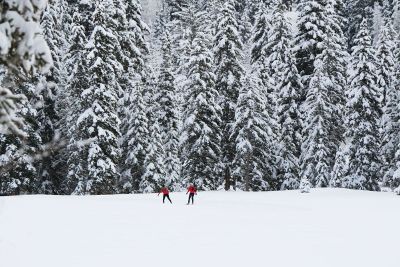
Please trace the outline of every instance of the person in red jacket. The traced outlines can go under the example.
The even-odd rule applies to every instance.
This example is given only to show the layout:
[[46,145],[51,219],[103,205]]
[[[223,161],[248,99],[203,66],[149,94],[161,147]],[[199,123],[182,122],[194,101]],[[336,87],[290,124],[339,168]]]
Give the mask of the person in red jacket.
[[167,187],[165,185],[160,191],[158,194],[159,197],[160,193],[164,194],[163,195],[163,203],[165,203],[165,199],[167,198],[172,205],[172,202],[169,196],[169,191]]
[[189,196],[187,205],[191,204],[190,203],[190,200],[192,200],[192,206],[194,203],[194,197],[195,193],[197,196],[197,191],[196,187],[192,184],[190,184],[187,190],[187,194],[186,192],[187,195],[189,192]]

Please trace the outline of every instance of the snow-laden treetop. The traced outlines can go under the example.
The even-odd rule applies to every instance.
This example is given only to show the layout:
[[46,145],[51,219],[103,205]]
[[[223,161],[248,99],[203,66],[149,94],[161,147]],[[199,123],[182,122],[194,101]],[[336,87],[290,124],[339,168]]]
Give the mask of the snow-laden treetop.
[[47,6],[47,0],[5,0],[3,5],[0,9],[0,57],[1,63],[6,65],[12,69],[16,69],[22,67],[25,72],[33,74],[39,71],[46,72],[52,67],[52,60],[50,51],[41,31],[39,22],[42,10]]

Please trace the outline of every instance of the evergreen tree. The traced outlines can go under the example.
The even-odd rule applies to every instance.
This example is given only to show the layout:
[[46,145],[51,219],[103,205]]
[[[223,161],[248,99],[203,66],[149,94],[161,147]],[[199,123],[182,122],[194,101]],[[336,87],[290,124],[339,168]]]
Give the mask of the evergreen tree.
[[159,89],[155,96],[155,103],[156,107],[155,112],[157,121],[160,127],[161,135],[161,140],[165,154],[165,158],[164,162],[166,175],[165,180],[165,185],[178,187],[178,181],[180,174],[180,164],[178,152],[179,144],[178,132],[179,123],[177,91],[175,85],[175,80],[172,67],[172,55],[171,38],[169,32],[165,30],[163,38],[163,45],[162,49],[163,53],[163,57],[158,85]]
[[235,168],[233,172],[237,182],[236,186],[247,191],[251,190],[253,191],[270,190],[276,187],[274,159],[271,156],[271,145],[270,138],[272,131],[267,117],[264,113],[266,102],[261,92],[262,84],[258,77],[257,73],[247,75],[244,79],[243,86],[240,92],[235,117],[235,122],[233,126],[233,130],[236,138],[236,153],[234,163]]
[[215,88],[215,77],[212,71],[212,55],[208,45],[211,38],[206,31],[198,31],[192,45],[191,54],[189,65],[189,81],[187,85],[187,92],[185,96],[185,101],[183,117],[183,129],[181,143],[183,148],[182,153],[182,158],[183,166],[182,173],[185,183],[195,183],[200,190],[216,190],[221,183],[219,167],[221,155],[221,118],[222,112],[218,102],[219,93]]
[[[144,161],[144,173],[140,179],[139,188],[139,192],[144,192],[146,193],[158,191],[165,183],[164,151],[161,136],[161,130],[159,122],[160,118],[157,113],[159,106],[155,99],[158,92],[158,81],[156,75],[153,73],[145,80],[143,97],[146,109],[145,112],[148,122],[149,135],[145,149],[146,153]],[[147,69],[146,72],[150,72]]]
[[395,44],[393,39],[394,31],[392,28],[392,24],[390,20],[386,20],[386,22],[382,27],[379,36],[377,51],[377,84],[382,95],[382,100],[383,114],[381,123],[383,128],[382,145],[381,149],[383,156],[382,175],[388,171],[389,165],[395,155],[394,152],[394,148],[392,142],[392,138],[385,134],[393,131],[390,117],[394,103],[387,103],[388,94],[390,90],[393,90],[393,86],[395,70],[395,63],[393,50],[395,49]]
[[389,21],[384,25],[383,25],[380,32],[379,37],[377,48],[377,76],[377,83],[383,95],[383,100],[382,105],[384,106],[386,102],[386,96],[388,91],[392,84],[392,79],[394,71],[394,64],[395,66],[393,51],[395,47],[394,40],[394,31],[392,27],[392,23]]
[[[383,185],[394,189],[400,186],[400,177],[399,173],[400,161],[400,155],[399,151],[400,145],[400,140],[398,132],[400,125],[400,104],[399,106],[400,95],[399,91],[400,87],[399,79],[400,75],[400,65],[396,64],[394,71],[394,75],[392,78],[391,86],[387,87],[388,91],[387,92],[386,104],[384,108],[384,113],[382,121],[383,128],[382,145],[382,150],[381,150],[385,160],[383,168]],[[399,42],[397,42],[395,53],[397,63],[400,56],[400,51]]]
[[[65,93],[59,93],[64,91],[65,71],[65,65],[62,59],[67,45],[67,41],[65,35],[64,23],[65,9],[68,7],[64,0],[55,0],[48,4],[42,16],[41,25],[45,39],[49,46],[53,60],[53,66],[47,75],[41,75],[38,79],[37,91],[40,104],[38,110],[37,119],[40,125],[39,134],[44,144],[52,142],[56,139],[65,138],[67,135],[59,135],[65,133],[63,128],[67,128],[65,124],[60,124],[62,114],[57,107],[59,97],[64,102]],[[45,157],[41,161],[42,166],[41,170],[42,182],[40,193],[50,194],[60,193],[61,182],[65,172],[61,171],[66,169],[61,165],[65,165],[65,161],[59,162],[61,154],[59,150],[53,150]]]
[[274,81],[274,90],[277,96],[276,116],[278,124],[280,125],[276,142],[277,152],[277,177],[279,189],[294,189],[299,187],[299,173],[298,158],[300,154],[301,128],[301,116],[299,106],[300,95],[302,87],[301,78],[297,70],[294,60],[293,52],[291,26],[290,22],[285,15],[286,8],[283,1],[276,1],[273,8],[272,27],[269,32],[270,38],[268,45],[270,51],[269,61],[273,70],[271,77]]
[[302,152],[300,160],[301,164],[301,177],[310,181],[313,186],[318,187],[327,187],[331,179],[330,176],[334,162],[334,158],[336,145],[330,137],[330,132],[332,121],[332,115],[335,111],[335,106],[330,97],[330,90],[332,82],[326,72],[325,66],[327,64],[320,59],[322,57],[320,54],[315,62],[315,72],[312,76],[303,109],[307,110],[307,114],[304,120],[304,128],[303,132],[304,140],[302,146]]
[[115,35],[115,28],[112,20],[108,15],[111,11],[113,7],[112,3],[107,0],[102,1],[98,0],[95,3],[95,10],[92,19],[95,26],[86,46],[87,74],[91,78],[87,88],[80,94],[81,108],[76,130],[80,133],[83,140],[90,139],[89,146],[84,148],[80,157],[84,162],[83,177],[87,179],[84,193],[95,194],[108,194],[116,192],[116,185],[119,178],[116,166],[120,153],[118,145],[118,139],[120,134],[119,127],[120,122],[117,115],[117,104],[118,82],[119,70],[122,68],[115,55],[115,51],[119,49],[117,37]]
[[368,27],[367,20],[363,20],[355,40],[355,45],[353,48],[351,65],[352,69],[350,80],[350,87],[347,93],[347,102],[346,125],[347,130],[345,136],[348,141],[348,149],[349,165],[348,174],[342,178],[342,186],[346,188],[369,190],[379,190],[378,180],[379,181],[380,160],[378,152],[379,146],[379,122],[381,111],[381,94],[376,83],[376,61],[375,52],[372,46],[372,41],[368,31]]
[[[296,37],[298,66],[302,72],[304,83],[307,89],[304,93],[305,101],[303,108],[305,119],[305,128],[303,134],[304,138],[302,150],[302,175],[307,175],[314,186],[328,186],[330,182],[330,172],[334,164],[334,157],[343,138],[343,113],[344,99],[343,94],[346,83],[346,75],[347,55],[344,35],[342,29],[345,20],[334,8],[341,7],[339,2],[328,0],[312,2],[306,1],[298,6],[303,12],[300,22],[300,34]],[[309,107],[317,113],[310,116]],[[315,70],[317,58],[320,70]],[[318,157],[324,157],[321,163]],[[314,131],[317,126],[322,129]],[[326,82],[322,82],[325,78]]]
[[164,153],[161,141],[160,129],[157,121],[155,121],[149,126],[150,135],[150,139],[146,148],[146,153],[144,161],[144,172],[141,178],[139,185],[139,192],[146,193],[154,193],[159,191],[165,185],[165,171],[163,161],[163,157]]
[[121,172],[120,191],[127,193],[139,192],[139,184],[144,173],[144,163],[147,145],[149,140],[148,128],[149,124],[147,116],[147,107],[143,97],[145,91],[148,75],[146,64],[146,57],[149,51],[148,44],[145,35],[149,30],[142,18],[142,12],[140,4],[137,0],[128,0],[122,10],[123,14],[115,14],[121,22],[122,29],[120,34],[118,35],[122,50],[120,62],[121,62],[124,70],[124,75],[120,76],[119,82],[122,92],[122,98],[119,103],[119,112],[122,119],[121,126],[122,135],[121,137],[122,149]]
[[[18,194],[37,193],[39,175],[35,164],[32,159],[35,153],[39,152],[41,141],[38,131],[38,125],[35,120],[36,110],[33,105],[34,87],[29,87],[27,83],[22,84],[21,80],[27,80],[38,72],[45,73],[49,70],[53,63],[49,48],[44,39],[39,24],[39,19],[47,1],[14,1],[1,4],[0,13],[1,42],[0,53],[0,64],[4,66],[9,81],[3,80],[0,89],[0,194]],[[32,8],[24,8],[28,5]]]
[[131,79],[131,85],[132,91],[125,103],[129,105],[125,108],[127,109],[125,121],[129,127],[125,133],[123,139],[123,159],[124,161],[122,165],[120,186],[121,188],[120,192],[128,193],[139,192],[140,188],[138,188],[144,173],[145,159],[147,153],[146,149],[150,140],[149,135],[149,122],[146,113],[147,109],[143,97],[143,84],[139,76],[135,83],[133,79]]
[[217,19],[216,33],[214,41],[214,52],[216,68],[215,72],[216,76],[216,89],[220,95],[220,103],[222,110],[222,123],[223,133],[222,137],[223,145],[222,143],[223,160],[225,172],[224,177],[225,189],[229,189],[232,182],[231,173],[233,160],[235,156],[235,142],[232,135],[232,124],[235,118],[235,110],[240,89],[242,86],[243,69],[241,65],[242,53],[242,49],[243,45],[239,34],[234,5],[234,0],[227,1]]
[[301,193],[310,193],[311,188],[311,184],[309,180],[306,178],[302,178],[304,179],[301,179],[299,188],[300,188]]
[[[277,150],[272,148],[274,143],[276,143],[276,139],[278,132],[275,115],[276,107],[276,93],[275,89],[276,83],[280,79],[275,72],[276,64],[279,60],[277,59],[279,53],[275,53],[277,49],[277,44],[279,41],[280,33],[274,30],[273,23],[279,23],[279,19],[281,18],[278,13],[273,11],[272,13],[267,9],[267,5],[261,1],[259,4],[260,10],[257,14],[257,23],[253,29],[252,38],[251,38],[254,43],[251,48],[252,60],[252,68],[256,70],[262,83],[264,88],[261,92],[263,93],[266,103],[264,113],[268,118],[271,131],[269,141],[271,145],[267,146],[271,149],[271,156],[274,157],[273,152]],[[286,7],[282,2],[280,7],[283,13]],[[277,1],[275,5],[280,5]]]
[[330,94],[330,103],[334,104],[330,120],[331,122],[329,131],[330,133],[330,139],[335,147],[334,153],[335,155],[340,145],[343,141],[343,136],[345,131],[344,122],[344,111],[346,103],[345,92],[347,85],[347,74],[348,60],[349,56],[346,47],[346,40],[344,34],[341,29],[341,22],[344,20],[340,13],[337,13],[335,6],[335,0],[328,0],[325,13],[326,25],[326,36],[323,44],[322,59],[326,69],[325,73],[331,82],[329,88]]
[[[85,174],[86,164],[81,156],[85,154],[85,147],[77,145],[80,142],[88,140],[79,129],[77,122],[79,114],[77,111],[83,110],[81,94],[84,90],[89,87],[89,77],[87,76],[88,68],[88,63],[84,53],[87,40],[85,26],[87,18],[84,18],[80,12],[73,5],[70,10],[75,12],[72,14],[70,43],[65,57],[68,76],[66,83],[65,91],[62,95],[63,99],[58,98],[57,107],[61,115],[61,119],[59,123],[59,127],[63,131],[62,135],[68,137],[68,144],[58,165],[63,169],[63,162],[65,158],[67,170],[63,170],[67,173],[62,186],[63,192],[70,194],[74,192],[76,194],[86,194],[85,186],[87,178]],[[90,9],[85,4],[81,8]]]
[[[69,122],[74,114],[71,109],[75,102],[71,97],[71,88],[68,83],[74,67],[76,67],[71,50],[72,44],[75,43],[75,53],[78,53],[78,46],[82,49],[86,43],[81,40],[73,40],[76,36],[74,31],[76,26],[82,21],[82,17],[80,13],[76,12],[77,8],[77,3],[61,0],[57,0],[57,4],[53,9],[52,16],[48,16],[50,23],[48,24],[56,27],[49,30],[56,31],[56,41],[48,41],[54,43],[56,51],[55,65],[50,74],[43,78],[43,90],[47,91],[49,107],[43,115],[47,117],[54,117],[56,118],[52,127],[54,128],[54,142],[59,139],[63,145],[46,159],[51,163],[51,176],[55,183],[59,184],[57,187],[58,193],[65,194],[71,190],[66,188],[68,173],[68,168],[69,150],[67,145],[71,137],[71,131],[72,123]],[[79,19],[72,18],[79,14]],[[80,49],[79,53],[84,53]],[[76,45],[77,41],[80,45]]]
[[301,163],[302,177],[307,176],[312,185],[319,187],[326,187],[330,185],[332,178],[331,173],[334,167],[336,154],[340,145],[343,141],[343,135],[345,130],[343,120],[344,115],[343,112],[345,104],[344,92],[346,85],[346,77],[347,59],[346,44],[342,28],[342,23],[344,20],[341,16],[335,9],[336,1],[327,0],[325,7],[324,23],[325,27],[325,36],[320,46],[321,52],[317,57],[319,69],[314,71],[311,80],[313,84],[309,86],[305,103],[303,108],[305,117],[304,128],[304,139]]
[[332,171],[330,185],[332,187],[338,188],[342,187],[342,181],[343,177],[346,177],[349,173],[349,159],[348,155],[350,154],[349,148],[350,144],[347,142],[343,142],[339,148],[335,156],[335,162],[333,166]]

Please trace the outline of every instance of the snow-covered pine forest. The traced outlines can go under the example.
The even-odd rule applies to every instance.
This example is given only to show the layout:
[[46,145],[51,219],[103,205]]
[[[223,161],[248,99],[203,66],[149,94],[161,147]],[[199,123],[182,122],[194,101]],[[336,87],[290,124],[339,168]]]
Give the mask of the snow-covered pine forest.
[[333,187],[376,191],[400,188],[400,1],[396,0],[163,0],[48,0],[3,0],[0,10],[0,195],[39,194],[104,194],[157,192],[164,184],[178,192],[189,183],[195,183],[199,190],[230,190],[269,191],[297,189],[301,187]]

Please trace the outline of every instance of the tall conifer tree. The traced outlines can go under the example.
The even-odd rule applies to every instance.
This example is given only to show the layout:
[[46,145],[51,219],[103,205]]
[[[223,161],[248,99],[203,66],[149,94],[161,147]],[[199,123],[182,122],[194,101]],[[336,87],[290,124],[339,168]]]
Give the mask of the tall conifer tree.
[[394,69],[391,86],[387,87],[388,90],[386,96],[386,103],[384,107],[384,112],[382,122],[383,129],[382,130],[382,147],[381,151],[385,161],[382,169],[383,175],[383,185],[394,189],[400,186],[400,174],[399,170],[400,166],[400,137],[398,133],[398,130],[400,126],[400,81],[399,83],[400,75],[400,64],[398,64],[400,55],[400,43],[397,39],[394,55],[397,63]]
[[378,186],[380,165],[379,148],[379,123],[381,111],[381,94],[376,82],[376,61],[375,52],[372,46],[372,39],[369,33],[367,20],[363,20],[355,40],[355,45],[353,48],[351,65],[352,67],[352,74],[350,78],[350,87],[347,93],[346,130],[345,136],[348,141],[348,156],[349,160],[348,173],[342,179],[342,186],[346,188],[369,190],[379,190],[379,184]]
[[277,121],[280,126],[276,143],[277,151],[277,177],[279,189],[296,189],[299,185],[299,164],[301,133],[301,117],[299,104],[301,95],[302,87],[301,78],[297,70],[294,58],[291,27],[292,26],[285,14],[286,7],[283,1],[278,0],[273,7],[272,26],[269,32],[270,38],[268,45],[270,52],[269,60],[274,70],[271,77],[274,81],[274,91],[276,92],[277,100],[276,115]]
[[237,186],[242,189],[255,191],[266,190],[270,190],[276,188],[275,161],[271,154],[271,145],[270,138],[273,134],[271,128],[270,119],[264,112],[266,103],[262,89],[262,83],[257,73],[249,73],[244,79],[242,88],[240,92],[235,117],[235,122],[232,129],[236,139],[236,155],[234,161],[235,168],[233,174],[236,178]]
[[163,58],[161,68],[161,72],[158,81],[158,91],[155,95],[155,112],[160,129],[161,140],[165,155],[164,154],[165,180],[165,184],[179,189],[178,182],[180,174],[180,162],[178,153],[179,151],[179,140],[178,136],[179,126],[178,92],[176,86],[172,63],[172,46],[170,34],[166,28],[162,40],[163,44],[162,46]]
[[182,156],[183,168],[182,173],[185,183],[190,182],[194,183],[202,190],[214,190],[218,188],[221,183],[220,163],[221,161],[221,130],[221,119],[222,111],[219,105],[218,99],[219,95],[215,87],[215,76],[212,70],[212,54],[208,45],[211,39],[206,29],[197,33],[195,39],[193,40],[189,65],[189,81],[187,87],[188,90],[185,96],[185,101],[183,119],[182,148],[183,146]]
[[[99,194],[106,194],[115,193],[119,175],[117,171],[117,164],[120,154],[118,143],[120,132],[119,128],[120,122],[117,113],[118,89],[119,89],[118,78],[122,67],[116,56],[116,52],[120,52],[119,42],[116,36],[115,27],[115,22],[109,15],[113,7],[113,3],[109,0],[97,0],[95,3],[95,10],[92,17],[94,27],[87,44],[85,48],[85,55],[87,62],[87,75],[92,78],[88,82],[88,87],[82,91],[80,95],[81,109],[79,110],[80,114],[77,120],[77,130],[80,134],[81,140],[90,140],[88,146],[81,150],[80,160],[84,161],[82,173],[84,184],[80,184],[81,189],[76,193]],[[80,182],[82,178],[79,177]]]
[[242,86],[243,68],[241,64],[242,56],[242,50],[243,46],[239,32],[239,27],[236,20],[235,7],[235,0],[230,0],[226,2],[217,19],[216,34],[214,40],[214,53],[216,69],[215,71],[216,77],[216,89],[220,95],[220,103],[222,110],[222,126],[223,130],[222,141],[222,148],[224,168],[224,177],[225,189],[229,189],[232,183],[232,178],[231,174],[232,168],[232,163],[235,156],[235,142],[232,136],[232,127],[235,117],[235,110],[238,98],[239,92]]

